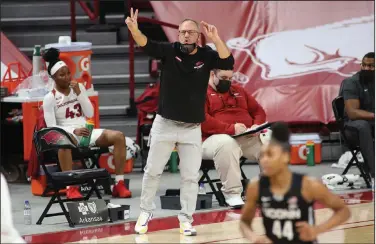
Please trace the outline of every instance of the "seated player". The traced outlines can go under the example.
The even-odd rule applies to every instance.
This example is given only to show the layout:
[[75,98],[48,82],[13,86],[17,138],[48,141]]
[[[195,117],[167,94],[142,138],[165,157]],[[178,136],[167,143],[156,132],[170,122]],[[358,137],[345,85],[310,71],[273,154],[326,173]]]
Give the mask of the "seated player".
[[13,224],[12,207],[11,198],[10,196],[7,182],[3,174],[0,174],[1,182],[1,243],[26,243],[24,239],[23,239],[15,228]]
[[[286,124],[279,122],[272,125],[272,136],[271,141],[263,146],[260,157],[260,164],[262,168],[262,174],[260,179],[254,180],[249,184],[246,195],[247,200],[242,210],[242,215],[240,223],[240,229],[245,237],[255,243],[272,243],[277,244],[286,243],[303,244],[316,243],[317,236],[321,233],[325,232],[343,223],[350,218],[350,211],[343,201],[336,195],[332,193],[319,181],[300,174],[294,173],[289,170],[290,155],[289,130]],[[318,201],[334,211],[333,215],[326,221],[316,226],[314,220],[313,202]],[[251,224],[258,206],[261,210],[266,236],[258,236],[251,230]]]
[[[55,82],[55,86],[53,90],[45,96],[43,102],[44,117],[48,127],[58,127],[63,129],[70,134],[75,142],[78,144],[83,136],[89,136],[89,130],[85,127],[86,121],[85,117],[90,119],[94,114],[94,109],[86,93],[84,86],[71,79],[71,75],[67,65],[63,61],[59,60],[59,51],[54,48],[50,48],[43,56],[44,60],[48,63],[48,73]],[[131,197],[131,192],[125,187],[123,172],[126,159],[126,144],[123,132],[103,129],[93,129],[90,141],[90,146],[107,147],[114,146],[113,152],[115,164],[115,171],[116,175],[115,180],[116,183],[113,189],[112,196],[117,197],[126,198]],[[72,155],[70,149],[59,149],[58,156],[61,166],[62,171],[67,171],[72,170]],[[67,198],[77,198],[82,197],[78,186],[69,186],[67,190]]]
[[[344,97],[345,105],[345,133],[349,140],[359,144],[361,153],[366,163],[369,167],[373,179],[375,175],[375,146],[374,142],[375,124],[375,57],[374,52],[370,52],[363,57],[361,65],[361,70],[352,76],[344,80],[342,83],[339,95]],[[355,129],[356,133],[352,133]]]
[[226,203],[232,207],[238,207],[244,204],[241,195],[243,188],[241,181],[241,173],[239,163],[239,159],[243,156],[251,160],[258,161],[260,151],[262,144],[258,134],[239,137],[235,139],[230,136],[242,133],[247,129],[264,123],[266,118],[264,110],[252,96],[242,87],[231,83],[233,72],[232,70],[213,70],[210,74],[209,84],[207,92],[206,103],[206,116],[205,120],[202,124],[203,148],[203,159],[207,159],[214,160],[215,166],[218,171],[223,186],[222,189]]

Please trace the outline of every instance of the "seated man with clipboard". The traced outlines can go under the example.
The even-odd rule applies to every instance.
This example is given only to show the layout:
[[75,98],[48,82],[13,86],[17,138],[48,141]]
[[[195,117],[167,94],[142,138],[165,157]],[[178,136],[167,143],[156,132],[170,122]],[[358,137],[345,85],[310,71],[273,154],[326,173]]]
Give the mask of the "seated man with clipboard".
[[205,108],[206,117],[201,126],[203,141],[203,159],[214,160],[215,166],[218,172],[223,186],[222,191],[225,197],[226,203],[231,207],[236,207],[244,205],[241,195],[243,188],[241,181],[241,173],[239,163],[239,159],[243,156],[250,160],[258,161],[262,143],[259,135],[261,130],[253,130],[263,124],[262,128],[267,128],[265,110],[259,104],[243,87],[231,83],[233,72],[232,70],[211,70]]

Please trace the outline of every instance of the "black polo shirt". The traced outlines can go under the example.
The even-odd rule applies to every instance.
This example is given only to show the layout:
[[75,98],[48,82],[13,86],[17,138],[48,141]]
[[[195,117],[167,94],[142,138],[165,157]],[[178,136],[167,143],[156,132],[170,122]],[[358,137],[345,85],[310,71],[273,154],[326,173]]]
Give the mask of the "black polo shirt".
[[193,55],[183,54],[180,50],[180,42],[170,43],[162,43],[153,41],[148,39],[147,43],[143,48],[146,53],[150,56],[161,59],[162,61],[158,114],[167,119],[189,123],[202,123],[205,119],[205,109],[206,93],[211,69],[233,70],[234,60],[232,55],[225,59],[221,59],[216,51],[212,50],[209,46],[202,47],[198,47],[198,51]]
[[[358,99],[360,103],[360,109],[370,112],[375,113],[375,82],[367,82],[361,81],[360,76],[360,71],[353,76],[346,79],[342,82],[339,95],[344,97],[344,101],[351,99]],[[346,120],[348,118],[345,112]]]

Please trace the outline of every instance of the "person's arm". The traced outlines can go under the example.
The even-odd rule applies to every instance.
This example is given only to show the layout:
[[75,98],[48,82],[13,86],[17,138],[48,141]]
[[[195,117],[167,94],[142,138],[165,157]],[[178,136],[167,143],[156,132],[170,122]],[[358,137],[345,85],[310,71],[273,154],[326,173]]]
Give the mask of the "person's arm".
[[135,33],[131,32],[133,37],[136,42],[149,56],[157,58],[162,58],[169,54],[173,48],[172,44],[167,42],[159,42],[148,39],[141,31],[137,29],[137,31],[133,32]]
[[345,109],[348,116],[351,120],[372,120],[375,118],[375,114],[364,110],[360,109],[360,102],[356,84],[352,79],[348,79],[343,81],[343,96],[345,103]]
[[218,32],[217,28],[213,25],[211,25],[203,21],[201,21],[201,23],[207,36],[212,40],[218,52],[220,60],[221,59],[226,59],[233,55],[231,55],[231,53],[224,42],[221,39],[218,33]]
[[75,128],[66,126],[59,126],[57,125],[55,113],[54,108],[56,101],[55,103],[55,98],[53,94],[52,93],[48,93],[44,98],[42,108],[43,106],[43,114],[47,127],[58,127],[68,132],[69,133],[73,134]]
[[171,54],[171,53],[173,49],[173,45],[172,43],[164,42],[159,42],[148,39],[146,45],[142,47],[143,49],[149,56],[161,59]]
[[247,103],[248,111],[251,116],[254,120],[255,121],[253,121],[255,125],[260,125],[266,122],[266,114],[264,110],[260,104],[256,101],[256,99],[245,90],[244,89],[245,96],[247,100]]
[[252,242],[254,242],[258,237],[258,235],[253,231],[251,226],[253,219],[254,219],[257,207],[257,201],[259,192],[258,188],[259,182],[258,180],[252,180],[252,182],[248,185],[246,195],[246,200],[245,204],[242,209],[242,213],[240,221],[240,230],[244,237],[245,237]]
[[80,104],[84,115],[88,118],[92,118],[94,115],[94,109],[92,104],[87,94],[85,87],[80,83],[78,84],[79,86],[80,92],[78,96],[77,95],[77,99]]
[[211,39],[214,44],[216,48],[217,52],[212,50],[210,51],[211,53],[212,63],[211,68],[213,69],[232,70],[234,65],[234,59],[230,51],[220,37],[217,28],[213,25],[211,25],[203,21],[200,22],[203,26],[206,35]]
[[211,60],[211,69],[231,70],[233,70],[234,63],[234,59],[231,53],[227,58],[221,58],[218,52],[214,51],[215,50],[210,50]]
[[133,13],[133,8],[131,8],[130,13],[130,17],[127,17],[125,21],[128,27],[135,42],[150,56],[157,58],[162,58],[169,54],[172,49],[173,48],[171,43],[165,43],[153,41],[149,39],[139,30],[137,21],[138,13],[138,9],[134,12]]
[[208,102],[206,102],[205,109],[205,121],[201,124],[201,128],[203,133],[211,135],[216,134],[223,134],[234,135],[235,133],[235,125],[233,124],[229,124],[222,121],[216,119],[208,113]]
[[219,36],[217,38],[213,40],[213,42],[215,46],[218,53],[220,59],[226,59],[230,57],[231,56],[232,58],[232,54],[231,53],[224,42],[223,42]]
[[349,100],[345,100],[345,106],[346,112],[351,120],[371,120],[375,119],[375,114],[358,108],[360,108],[360,103],[358,99],[347,99]]
[[145,47],[145,44],[146,46],[148,40],[146,36],[138,29],[137,30],[131,31],[132,36],[135,42],[141,47]]
[[[319,202],[323,204],[334,211],[333,215],[326,221],[318,225],[311,227],[307,222],[301,222],[297,223],[298,231],[300,234],[300,240],[306,241],[316,239],[317,235],[326,232],[335,227],[338,226],[346,221],[350,218],[350,211],[342,199],[338,196],[329,191],[327,187],[317,180],[305,176],[303,180],[303,195],[306,199]],[[312,229],[313,233],[310,231]]]

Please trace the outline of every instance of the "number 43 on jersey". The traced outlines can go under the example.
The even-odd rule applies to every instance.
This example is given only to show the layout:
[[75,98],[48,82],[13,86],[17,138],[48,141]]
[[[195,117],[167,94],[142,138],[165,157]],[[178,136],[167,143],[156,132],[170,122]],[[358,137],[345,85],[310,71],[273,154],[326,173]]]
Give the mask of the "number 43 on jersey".
[[82,114],[82,109],[80,104],[78,103],[73,106],[73,110],[70,110],[70,107],[67,107],[66,109],[66,113],[65,118],[67,119],[69,118],[74,119],[76,117],[80,117],[84,114]]

